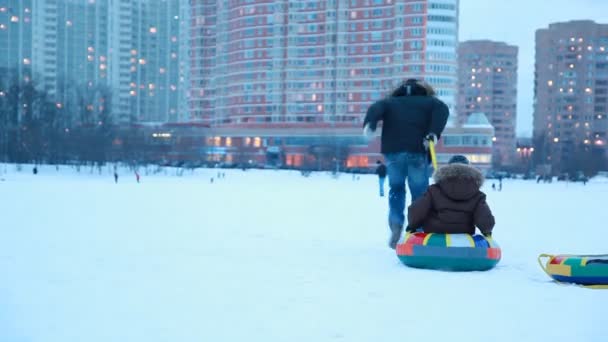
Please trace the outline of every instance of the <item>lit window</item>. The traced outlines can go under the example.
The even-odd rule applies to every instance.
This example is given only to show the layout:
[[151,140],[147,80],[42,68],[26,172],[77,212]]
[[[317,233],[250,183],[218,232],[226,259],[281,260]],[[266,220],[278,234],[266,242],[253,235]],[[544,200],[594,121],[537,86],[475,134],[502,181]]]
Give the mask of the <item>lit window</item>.
[[159,71],[162,75],[163,74],[166,72],[166,69],[164,68],[160,68]]
[[157,32],[157,31],[156,27],[150,27],[149,32],[153,34],[156,34]]
[[4,30],[5,28],[6,30],[6,26],[4,24],[0,24],[0,29]]
[[105,62],[106,61],[106,57],[104,56],[100,56],[100,58],[99,58],[101,62]]
[[106,68],[107,68],[105,64],[100,64],[99,67],[100,70],[106,70]]
[[232,141],[231,137],[226,137],[225,140],[225,145],[228,147],[232,146]]
[[139,64],[144,65],[146,64],[146,60],[142,58],[143,59],[139,59]]
[[317,106],[317,110],[318,112],[322,112],[323,110],[323,104],[322,106],[321,104]]
[[176,91],[177,87],[174,85],[170,85],[170,89],[173,91]]
[[260,147],[261,145],[261,138],[259,137],[255,137],[254,140],[254,147]]
[[94,48],[92,47],[88,47],[87,50],[89,52],[94,52]]
[[134,90],[132,90],[129,92],[131,96],[136,96],[137,92]]
[[137,50],[133,49],[132,51],[131,49],[131,55],[136,55],[137,54]]
[[585,91],[587,93],[591,93],[592,91],[592,89],[590,88],[586,88]]
[[19,22],[19,17],[17,16],[11,16],[10,21],[15,23],[18,22]]
[[66,22],[66,26],[71,27],[73,25],[72,21],[68,20]]
[[560,138],[556,137],[552,140],[556,143],[560,142],[559,141],[559,139]]
[[150,90],[154,90],[155,88],[155,84],[151,83],[148,85],[148,87]]
[[5,7],[0,7],[0,12],[3,13],[7,11],[7,8]]
[[31,64],[31,60],[28,58],[24,58],[23,60],[23,64],[25,65],[29,65]]
[[550,79],[547,83],[549,87],[553,86],[553,81],[551,80]]

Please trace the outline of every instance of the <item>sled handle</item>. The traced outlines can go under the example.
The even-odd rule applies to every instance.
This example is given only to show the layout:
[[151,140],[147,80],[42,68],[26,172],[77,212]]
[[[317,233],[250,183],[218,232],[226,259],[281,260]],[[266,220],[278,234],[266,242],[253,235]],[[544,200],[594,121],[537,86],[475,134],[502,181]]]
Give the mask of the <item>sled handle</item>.
[[431,157],[432,165],[433,165],[433,169],[436,171],[438,167],[437,164],[437,159],[435,149],[435,144],[433,140],[429,140],[429,149]]
[[549,258],[549,260],[553,259],[554,257],[554,255],[546,254],[543,253],[538,256],[538,262],[543,271],[551,278],[552,278],[551,274],[548,272],[546,267],[542,259],[545,258]]

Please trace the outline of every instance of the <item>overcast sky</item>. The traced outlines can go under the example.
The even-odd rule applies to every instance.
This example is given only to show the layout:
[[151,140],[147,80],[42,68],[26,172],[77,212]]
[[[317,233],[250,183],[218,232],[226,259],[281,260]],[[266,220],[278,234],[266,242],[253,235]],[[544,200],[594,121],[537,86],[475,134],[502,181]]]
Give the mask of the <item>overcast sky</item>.
[[535,31],[539,28],[546,28],[550,23],[571,20],[589,19],[601,23],[608,23],[608,0],[460,0],[460,41],[475,39],[488,39],[505,42],[519,47],[517,130],[519,136],[530,136],[532,131],[533,95],[535,40]]

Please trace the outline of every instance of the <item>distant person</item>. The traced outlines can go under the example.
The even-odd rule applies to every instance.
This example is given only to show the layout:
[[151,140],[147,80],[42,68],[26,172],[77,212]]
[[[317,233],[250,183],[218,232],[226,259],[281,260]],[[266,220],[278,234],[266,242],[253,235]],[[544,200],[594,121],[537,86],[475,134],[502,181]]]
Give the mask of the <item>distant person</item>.
[[117,172],[114,172],[114,179],[116,184],[118,181],[119,176],[118,176]]
[[377,163],[376,174],[378,175],[379,183],[379,192],[381,197],[385,196],[384,195],[384,185],[387,173],[387,169],[385,165],[379,160],[377,160],[376,165]]
[[37,167],[35,166],[33,169],[33,174],[36,175],[37,175],[38,171]]
[[492,190],[495,191],[496,190],[496,186],[495,183],[492,183]]
[[456,155],[450,159],[449,164],[438,169],[434,176],[435,184],[431,185],[423,197],[417,200],[409,207],[407,232],[414,232],[416,228],[422,226],[425,233],[475,234],[475,227],[479,229],[484,236],[491,237],[495,222],[494,217],[486,201],[486,196],[480,189],[484,182],[484,178],[481,172],[471,165],[466,157],[461,155]]
[[503,177],[501,176],[498,177],[499,181],[499,184],[498,191],[502,191],[503,186],[503,182],[502,181]]
[[437,142],[446,125],[449,114],[449,109],[447,105],[436,97],[433,88],[426,83],[415,79],[409,79],[394,90],[390,96],[371,105],[367,111],[364,121],[364,135],[371,136],[377,128],[378,122],[383,121],[381,140],[381,151],[385,158],[389,180],[389,210],[388,221],[391,232],[389,246],[394,249],[402,233],[405,218],[406,189],[405,185],[406,179],[410,190],[412,202],[417,199],[428,189],[430,172],[428,153],[429,141]]
[[141,182],[140,181],[140,175],[136,170],[135,173],[137,183]]

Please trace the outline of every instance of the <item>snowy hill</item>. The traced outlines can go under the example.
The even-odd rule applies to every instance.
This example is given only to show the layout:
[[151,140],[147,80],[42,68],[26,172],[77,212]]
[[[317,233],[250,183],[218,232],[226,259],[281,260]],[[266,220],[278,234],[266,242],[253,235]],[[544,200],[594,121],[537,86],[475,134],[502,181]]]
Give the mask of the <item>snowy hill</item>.
[[[608,228],[605,214],[608,182],[537,184],[533,181],[506,180],[502,192],[491,191],[489,180],[484,189],[497,220],[494,236],[503,249],[503,259],[497,268],[488,272],[454,273],[411,269],[403,266],[386,244],[388,236],[386,223],[387,199],[378,197],[374,175],[361,175],[359,181],[345,174],[336,179],[322,172],[304,178],[297,172],[200,169],[194,172],[165,169],[156,174],[141,168],[141,184],[129,170],[120,167],[118,184],[114,183],[112,168],[97,170],[44,166],[33,176],[30,165],[17,172],[14,165],[0,166],[0,206],[2,214],[0,240],[0,341],[20,342],[121,341],[318,341],[607,341],[606,315],[608,292],[552,283],[535,262],[539,253],[607,253]],[[227,177],[218,179],[217,172],[224,172]]]

